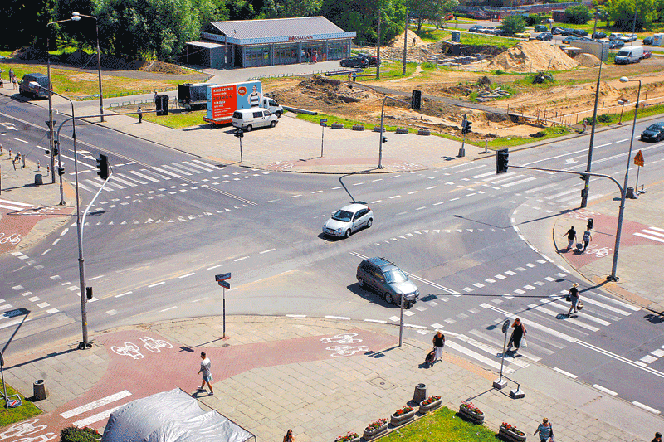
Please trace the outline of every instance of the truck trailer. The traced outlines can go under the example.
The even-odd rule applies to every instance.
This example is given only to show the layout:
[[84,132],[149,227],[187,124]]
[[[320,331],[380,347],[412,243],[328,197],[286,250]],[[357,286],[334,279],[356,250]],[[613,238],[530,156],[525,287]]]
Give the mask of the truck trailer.
[[212,85],[207,87],[207,114],[203,121],[215,124],[230,124],[232,121],[232,116],[235,111],[239,109],[259,108],[268,109],[271,113],[275,114],[280,118],[283,112],[282,108],[276,101],[269,97],[263,95],[261,81],[256,80],[238,83],[221,85]]
[[207,89],[210,84],[204,83],[193,84],[189,83],[178,85],[178,102],[180,106],[188,110],[203,109],[207,107]]

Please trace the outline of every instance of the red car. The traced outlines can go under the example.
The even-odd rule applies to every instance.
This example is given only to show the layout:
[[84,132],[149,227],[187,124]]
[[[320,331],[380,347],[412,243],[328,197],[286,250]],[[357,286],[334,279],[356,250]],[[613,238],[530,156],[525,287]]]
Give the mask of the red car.
[[646,50],[644,50],[642,58],[644,59],[653,57],[652,56],[652,51]]

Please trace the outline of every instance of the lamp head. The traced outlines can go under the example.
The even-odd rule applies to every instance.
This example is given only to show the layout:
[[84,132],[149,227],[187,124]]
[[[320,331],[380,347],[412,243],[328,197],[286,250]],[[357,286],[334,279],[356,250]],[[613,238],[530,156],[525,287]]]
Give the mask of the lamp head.
[[623,76],[621,77],[620,77],[619,81],[625,83],[629,81],[628,77],[624,76]]
[[81,19],[80,13],[78,12],[72,12],[72,15],[71,20],[74,21],[80,21]]

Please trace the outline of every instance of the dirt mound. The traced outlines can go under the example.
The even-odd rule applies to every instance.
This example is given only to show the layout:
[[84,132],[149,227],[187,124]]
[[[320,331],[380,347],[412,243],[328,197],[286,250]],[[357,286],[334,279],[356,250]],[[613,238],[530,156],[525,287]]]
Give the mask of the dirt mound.
[[[422,39],[409,29],[408,36],[408,44],[409,48],[414,42],[414,46],[420,46],[424,43]],[[393,48],[403,48],[404,44],[404,33],[399,33],[392,42],[388,45]]]
[[141,67],[138,69],[140,70],[148,72],[181,75],[185,75],[191,72],[179,66],[172,64],[160,61],[155,61],[151,62],[147,62]]
[[574,59],[580,66],[589,67],[594,67],[599,65],[599,58],[594,55],[585,53],[581,53],[574,57]]
[[509,72],[525,72],[551,70],[568,70],[578,66],[577,62],[556,47],[550,45],[546,42],[534,41],[523,42],[503,52],[494,58],[489,64],[489,69],[494,70],[498,69]]

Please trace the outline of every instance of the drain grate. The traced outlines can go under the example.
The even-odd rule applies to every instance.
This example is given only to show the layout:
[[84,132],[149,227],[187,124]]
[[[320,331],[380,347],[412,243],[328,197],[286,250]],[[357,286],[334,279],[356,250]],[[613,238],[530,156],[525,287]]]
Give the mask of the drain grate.
[[369,383],[375,386],[386,390],[390,390],[395,388],[394,384],[391,383],[387,381],[381,377],[376,377],[369,380]]

